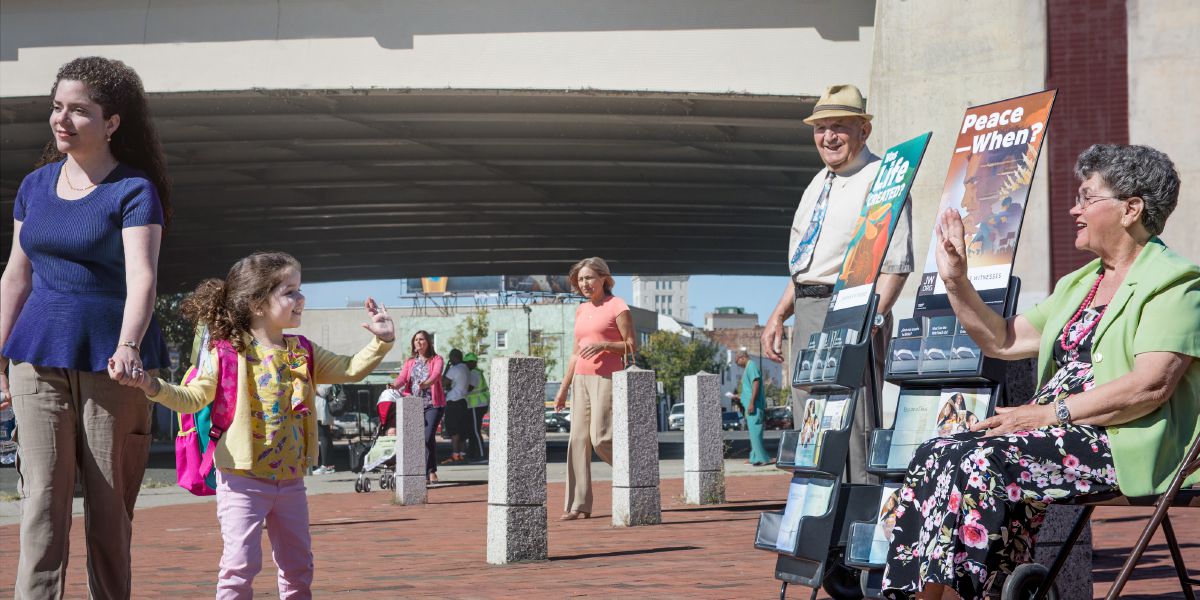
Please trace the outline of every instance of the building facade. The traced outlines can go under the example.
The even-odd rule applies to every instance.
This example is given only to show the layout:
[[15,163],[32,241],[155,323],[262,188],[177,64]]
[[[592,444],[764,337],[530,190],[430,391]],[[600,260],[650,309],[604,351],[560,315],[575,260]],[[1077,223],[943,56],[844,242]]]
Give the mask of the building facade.
[[650,276],[632,275],[633,305],[645,309],[673,318],[677,321],[690,322],[688,302],[688,285],[690,277],[686,275]]

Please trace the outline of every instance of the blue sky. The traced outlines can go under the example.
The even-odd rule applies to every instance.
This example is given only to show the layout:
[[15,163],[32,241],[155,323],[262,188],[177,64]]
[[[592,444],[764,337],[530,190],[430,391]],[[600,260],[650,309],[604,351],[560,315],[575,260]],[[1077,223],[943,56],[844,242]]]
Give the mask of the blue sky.
[[[704,313],[711,312],[716,306],[741,306],[748,312],[758,313],[760,325],[770,313],[779,297],[787,279],[783,277],[702,275],[691,277],[689,284],[689,302],[692,322],[703,326]],[[369,295],[390,306],[402,306],[408,304],[399,297],[404,293],[404,280],[366,280],[359,281],[305,284],[303,290],[307,298],[307,306],[311,308],[329,308],[346,306],[347,301],[361,299]],[[616,294],[628,300],[632,294],[631,279],[627,276],[616,276]]]

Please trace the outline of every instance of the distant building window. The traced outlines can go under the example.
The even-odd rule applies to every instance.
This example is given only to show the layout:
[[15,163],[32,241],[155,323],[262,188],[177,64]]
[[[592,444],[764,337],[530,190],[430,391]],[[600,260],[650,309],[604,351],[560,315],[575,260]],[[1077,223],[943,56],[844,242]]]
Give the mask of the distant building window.
[[498,350],[502,350],[507,349],[507,331],[502,330],[496,332],[496,346]]
[[648,344],[650,335],[647,332],[643,331],[639,333],[639,346],[644,346]]
[[672,289],[672,286],[673,282],[669,281],[665,283],[667,283],[667,289]]

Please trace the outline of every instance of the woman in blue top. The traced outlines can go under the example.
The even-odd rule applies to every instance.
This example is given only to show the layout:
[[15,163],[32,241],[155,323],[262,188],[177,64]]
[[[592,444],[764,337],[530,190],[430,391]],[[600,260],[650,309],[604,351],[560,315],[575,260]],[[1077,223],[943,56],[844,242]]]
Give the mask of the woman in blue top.
[[747,408],[746,418],[749,434],[751,449],[748,461],[751,465],[758,466],[769,464],[773,461],[765,449],[763,437],[765,422],[765,400],[761,372],[757,364],[750,360],[747,348],[739,348],[735,360],[738,365],[744,369],[740,387],[740,393],[734,397],[741,399]]
[[12,404],[16,416],[22,514],[15,596],[19,598],[61,598],[64,592],[74,484],[77,469],[83,482],[90,597],[129,598],[131,521],[149,450],[150,404],[138,388],[122,386],[143,373],[166,365],[167,347],[153,316],[160,239],[169,213],[169,190],[161,147],[149,116],[139,75],[119,61],[90,57],[73,60],[60,69],[53,87],[49,123],[53,135],[36,170],[23,179],[14,203],[14,240],[0,288],[0,405]]

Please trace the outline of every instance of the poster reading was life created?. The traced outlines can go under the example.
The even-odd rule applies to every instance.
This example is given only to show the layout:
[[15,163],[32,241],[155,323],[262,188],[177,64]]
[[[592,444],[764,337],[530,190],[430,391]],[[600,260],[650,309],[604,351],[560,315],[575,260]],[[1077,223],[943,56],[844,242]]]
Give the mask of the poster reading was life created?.
[[884,154],[876,177],[868,194],[852,235],[840,274],[835,284],[824,329],[861,326],[866,320],[861,308],[868,304],[898,220],[909,197],[908,193],[932,134],[927,132],[888,149]]
[[[1050,90],[967,109],[955,145],[938,211],[939,215],[948,208],[957,209],[962,216],[969,270],[968,276],[987,304],[1002,315],[1014,256],[1036,166],[1043,144],[1056,90]],[[950,312],[950,307],[943,283],[938,276],[935,257],[937,240],[936,219],[917,297],[915,312],[917,316]]]

